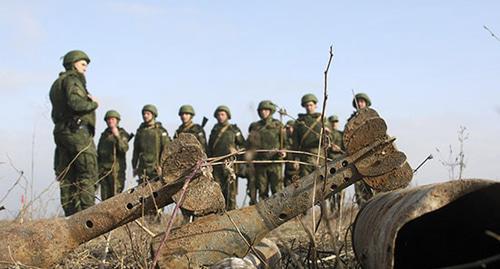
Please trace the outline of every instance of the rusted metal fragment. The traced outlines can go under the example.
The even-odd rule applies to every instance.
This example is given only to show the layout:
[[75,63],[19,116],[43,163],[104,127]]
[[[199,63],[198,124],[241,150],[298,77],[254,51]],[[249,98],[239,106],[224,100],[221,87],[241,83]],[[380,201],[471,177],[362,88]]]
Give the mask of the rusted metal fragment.
[[377,176],[372,177],[368,176],[363,178],[364,182],[368,184],[370,187],[379,192],[385,192],[403,188],[407,187],[411,181],[413,177],[413,170],[406,160],[401,166],[385,174]]
[[[181,206],[182,208],[192,212],[196,216],[201,216],[220,211],[225,207],[225,201],[219,185],[214,181],[211,173],[204,173],[195,181],[189,184],[189,186],[186,192],[184,200]],[[176,203],[179,201],[181,193],[179,192],[172,196],[172,198]]]
[[355,116],[349,120],[344,129],[344,142],[345,144],[350,143],[351,138],[353,133],[355,129],[364,124],[365,121],[372,118],[379,118],[379,114],[373,109],[369,108],[367,108],[357,111]]
[[148,182],[138,186],[69,217],[35,221],[21,224],[12,223],[0,227],[0,261],[4,263],[13,263],[18,262],[27,265],[45,268],[51,267],[59,261],[69,252],[81,244],[131,221],[141,217],[146,212],[152,211],[173,202],[172,197],[183,186],[183,176],[189,173],[198,161],[206,157],[203,152],[195,137],[191,135],[182,135],[171,143],[167,149],[168,155],[163,157],[163,173],[165,180],[157,180]]
[[[227,212],[222,214],[203,217],[194,222],[173,230],[166,244],[160,251],[159,268],[196,268],[200,266],[211,266],[222,259],[230,257],[243,257],[251,251],[249,246],[258,242],[272,230],[287,221],[306,211],[313,205],[332,194],[340,191],[364,177],[357,169],[357,165],[361,163],[365,164],[365,170],[372,174],[386,173],[395,170],[401,166],[405,159],[404,154],[399,154],[392,144],[394,140],[385,134],[386,126],[381,118],[372,118],[363,122],[370,127],[364,128],[362,124],[352,132],[353,140],[356,145],[365,145],[349,155],[344,155],[321,167],[311,174],[295,182],[280,192],[252,206]],[[164,235],[158,235],[152,242],[152,251],[156,252]],[[384,133],[376,132],[376,135],[366,135],[357,132],[364,132],[374,128],[381,128]],[[393,150],[390,154],[381,154],[392,146]],[[369,110],[370,116],[377,112]],[[378,159],[372,159],[375,154]]]
[[354,224],[353,237],[353,246],[357,257],[364,268],[439,268],[477,260],[491,256],[500,252],[500,245],[498,241],[486,235],[487,230],[500,234],[500,182],[485,180],[457,180],[444,183],[435,184],[385,193],[376,196],[365,205],[359,213]]
[[[348,154],[352,154],[358,151],[362,148],[367,146],[373,141],[381,139],[384,139],[386,135],[387,127],[384,120],[380,118],[370,118],[365,121],[363,125],[358,126],[349,136],[348,139],[344,140],[345,146]],[[350,121],[349,123],[346,125],[350,125]]]

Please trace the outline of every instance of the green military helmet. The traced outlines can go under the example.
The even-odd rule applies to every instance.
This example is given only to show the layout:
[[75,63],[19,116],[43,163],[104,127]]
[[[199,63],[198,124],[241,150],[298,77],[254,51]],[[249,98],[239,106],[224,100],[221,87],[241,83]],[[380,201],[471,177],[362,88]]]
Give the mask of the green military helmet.
[[330,122],[339,122],[339,119],[337,115],[333,115],[329,117],[328,120]]
[[286,126],[294,126],[295,122],[294,120],[289,120],[286,122]]
[[80,60],[84,60],[88,63],[90,63],[90,59],[86,53],[80,50],[72,50],[65,54],[65,55],[63,58],[63,66],[68,70],[72,68],[72,64]]
[[352,102],[353,107],[356,108],[357,108],[356,100],[358,99],[362,99],[365,100],[367,107],[370,107],[371,105],[371,101],[369,97],[366,93],[360,93],[356,94]]
[[228,117],[228,119],[231,119],[231,113],[229,107],[228,107],[224,105],[221,105],[217,107],[214,113],[214,117],[216,117],[218,112],[221,111],[223,111],[227,113]]
[[149,104],[148,104],[143,107],[142,112],[147,111],[151,112],[154,116],[155,118],[158,117],[158,111],[155,105]]
[[190,115],[195,116],[195,112],[193,107],[190,105],[182,105],[179,110],[178,114],[180,117],[180,115],[185,113],[188,114],[192,114]]
[[313,103],[317,104],[318,100],[316,96],[314,94],[310,93],[309,93],[307,94],[306,94],[302,97],[301,101],[301,105],[304,107],[306,103],[311,102],[315,102]]
[[269,109],[271,112],[271,114],[274,114],[276,110],[276,105],[269,100],[264,100],[260,102],[257,109],[257,112],[263,109]]
[[121,120],[121,117],[119,113],[115,110],[110,110],[108,111],[107,111],[105,115],[104,120],[105,121],[109,118],[113,117],[117,119],[117,120]]

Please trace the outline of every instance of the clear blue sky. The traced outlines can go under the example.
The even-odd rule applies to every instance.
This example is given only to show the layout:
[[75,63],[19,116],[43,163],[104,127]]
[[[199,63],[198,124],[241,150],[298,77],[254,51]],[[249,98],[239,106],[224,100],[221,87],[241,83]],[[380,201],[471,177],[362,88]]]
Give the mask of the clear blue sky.
[[[447,151],[448,145],[457,146],[457,131],[460,125],[467,126],[470,136],[465,145],[468,166],[465,171],[466,177],[500,178],[500,141],[500,43],[483,28],[484,24],[500,36],[500,1],[205,1],[120,1],[104,0],[73,3],[69,1],[2,1],[0,9],[0,93],[3,101],[0,110],[0,200],[16,178],[16,173],[9,164],[8,155],[16,167],[24,171],[29,181],[33,175],[36,193],[45,189],[54,178],[52,168],[53,149],[48,90],[62,67],[60,57],[73,48],[87,51],[92,60],[87,73],[88,89],[100,100],[98,130],[106,127],[101,119],[107,109],[117,109],[123,115],[122,126],[134,133],[141,120],[140,109],[145,103],[155,103],[161,112],[159,118],[172,134],[179,124],[177,113],[180,104],[191,103],[197,111],[197,122],[205,115],[210,118],[206,131],[213,125],[212,112],[217,105],[226,104],[231,107],[235,124],[246,130],[250,122],[258,118],[254,108],[261,99],[271,99],[294,114],[302,112],[299,101],[303,93],[312,92],[321,96],[323,85],[323,72],[328,56],[328,47],[333,43],[335,56],[330,72],[328,114],[335,113],[345,120],[351,112],[351,89],[366,92],[371,96],[375,107],[388,122],[389,130],[414,167],[430,153],[437,155],[435,148]],[[419,184],[446,180],[449,176],[446,169],[435,159],[414,177]],[[17,187],[4,203],[13,213],[18,209],[22,189]],[[51,188],[54,200],[45,205],[52,208],[58,205],[57,188]],[[0,217],[9,217],[10,212],[2,211]],[[129,186],[135,182],[129,177]]]

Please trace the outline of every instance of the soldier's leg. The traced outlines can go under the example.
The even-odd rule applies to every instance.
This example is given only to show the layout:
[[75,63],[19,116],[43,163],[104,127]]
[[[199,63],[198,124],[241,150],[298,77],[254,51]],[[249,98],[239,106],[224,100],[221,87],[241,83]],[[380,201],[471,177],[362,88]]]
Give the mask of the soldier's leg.
[[259,201],[266,199],[269,195],[268,196],[269,189],[268,184],[269,186],[267,171],[267,165],[260,164],[256,164],[255,167],[256,182],[259,194]]
[[302,158],[302,161],[308,163],[308,165],[301,164],[300,167],[300,176],[303,177],[304,177],[310,174],[316,169],[315,165],[316,161],[316,157],[311,156],[307,155]]
[[75,162],[75,168],[77,172],[76,183],[78,187],[78,193],[77,210],[80,211],[90,207],[95,204],[95,185],[97,178],[97,159],[96,155],[92,153],[85,152],[79,156]]
[[228,210],[232,210],[236,208],[237,206],[236,200],[237,192],[237,178],[235,179],[231,179],[229,176],[228,179],[230,181],[229,186],[229,192],[228,196],[229,196]]
[[253,173],[249,173],[247,176],[247,191],[250,198],[249,205],[253,205],[257,203],[257,185],[255,175],[255,169],[253,169]]
[[56,147],[54,163],[56,174],[57,179],[59,180],[60,188],[60,197],[61,205],[66,216],[70,216],[77,212],[75,206],[75,199],[76,187],[74,184],[75,175],[74,174],[74,169],[70,162],[73,157],[68,149],[64,148],[67,142],[67,136],[60,134],[55,136]]
[[223,167],[219,165],[213,167],[213,173],[214,181],[218,183],[221,189],[224,199],[227,208],[228,202],[228,187],[226,182],[225,181]]
[[268,173],[271,190],[272,194],[274,194],[283,190],[284,186],[283,169],[281,164],[272,164],[274,165],[270,165]]
[[354,188],[355,186],[355,200],[359,207],[362,207],[369,199],[373,197],[373,193],[371,189],[364,181],[360,180],[361,181],[356,182]]
[[107,176],[101,179],[101,181],[99,182],[100,188],[100,192],[102,202],[103,201],[107,199],[112,197],[114,194],[113,177],[110,175]]

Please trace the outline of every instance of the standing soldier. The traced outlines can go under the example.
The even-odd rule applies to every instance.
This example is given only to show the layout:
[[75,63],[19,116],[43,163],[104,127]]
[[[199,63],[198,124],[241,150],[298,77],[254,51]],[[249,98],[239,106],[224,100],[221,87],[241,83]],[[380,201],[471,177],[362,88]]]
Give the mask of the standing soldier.
[[[306,110],[306,114],[299,114],[294,127],[294,137],[293,141],[295,150],[306,152],[316,155],[318,154],[318,148],[320,139],[320,135],[322,127],[321,118],[321,113],[316,113],[317,104],[318,100],[314,94],[305,94],[301,100],[301,105]],[[315,156],[301,154],[299,158],[294,159],[311,164],[309,165],[300,165],[300,176],[303,177],[313,172],[315,168],[317,157]],[[330,131],[327,127],[325,131]],[[296,168],[298,164],[294,164]]]
[[53,132],[56,148],[54,159],[54,166],[57,179],[60,183],[60,194],[62,206],[66,217],[94,205],[95,201],[95,185],[97,178],[97,155],[96,148],[93,138],[95,131],[95,111],[98,106],[97,100],[87,91],[85,73],[90,60],[85,52],[78,50],[74,50],[67,53],[63,59],[64,72],[60,73],[58,78],[53,84],[50,91],[50,98],[52,106],[51,116],[55,126]]
[[102,132],[97,148],[99,173],[101,196],[102,201],[112,197],[117,194],[122,192],[124,188],[126,165],[126,153],[129,147],[128,143],[130,136],[123,128],[119,127],[119,123],[121,119],[120,114],[114,110],[110,110],[106,112],[104,119],[108,127]]
[[[283,124],[278,120],[273,118],[272,116],[276,110],[274,104],[268,100],[260,101],[257,111],[261,120],[252,123],[249,127],[249,134],[247,142],[249,150],[269,150],[269,152],[256,153],[254,160],[278,160],[283,159],[286,155],[283,150],[284,144]],[[270,185],[272,194],[283,190],[283,163],[271,163],[267,164],[261,163],[255,163],[255,181],[259,194],[259,201],[268,198],[269,186]]]
[[328,121],[330,125],[330,130],[331,130],[330,134],[331,144],[329,154],[329,158],[334,158],[339,156],[344,152],[343,139],[343,132],[339,130],[339,120],[337,115],[333,115],[328,118]]
[[171,141],[166,129],[162,127],[162,124],[155,119],[158,117],[158,109],[153,105],[149,104],[144,106],[142,110],[143,122],[137,130],[134,142],[134,146],[132,162],[133,174],[139,177],[138,183],[141,184],[142,182],[156,178],[161,175],[161,167],[160,160],[164,149]]
[[178,114],[182,122],[182,123],[176,131],[174,135],[174,139],[178,137],[182,133],[189,133],[194,135],[200,143],[203,149],[206,153],[206,139],[205,132],[202,126],[198,124],[193,123],[193,118],[195,114],[194,108],[190,105],[184,105],[180,107]]
[[[284,185],[287,186],[291,184],[295,179],[299,177],[299,169],[295,169],[297,168],[291,162],[287,162],[285,165],[285,170],[284,175],[285,173]],[[285,147],[288,149],[292,149],[293,143],[293,138],[295,121],[293,120],[288,120],[285,126],[286,134]],[[293,161],[293,154],[287,154],[287,160],[289,161]]]
[[[355,190],[355,198],[356,202],[360,207],[364,205],[369,199],[373,197],[374,194],[371,188],[362,180],[359,181],[354,184]],[[371,106],[371,101],[367,94],[363,93],[359,93],[355,95],[355,96],[352,102],[353,107],[357,110],[352,113],[348,121],[354,117],[358,111],[367,108]]]
[[[223,156],[231,153],[235,153],[244,146],[245,142],[240,129],[234,124],[230,124],[231,114],[229,109],[227,106],[221,105],[215,110],[214,115],[218,122],[212,129],[209,139],[208,150],[208,157],[214,157]],[[224,166],[226,165],[218,165],[213,167],[213,174],[214,178],[220,185],[226,201],[226,209],[231,210],[236,208],[237,181],[235,168]]]
[[[330,145],[328,153],[328,157],[331,159],[335,159],[342,155],[344,151],[343,140],[343,132],[338,129],[339,124],[339,120],[337,115],[333,115],[328,118],[329,125],[331,130],[330,135]],[[341,206],[342,201],[343,191],[339,192],[341,193],[337,193],[331,196],[331,209],[336,215],[339,211]]]

